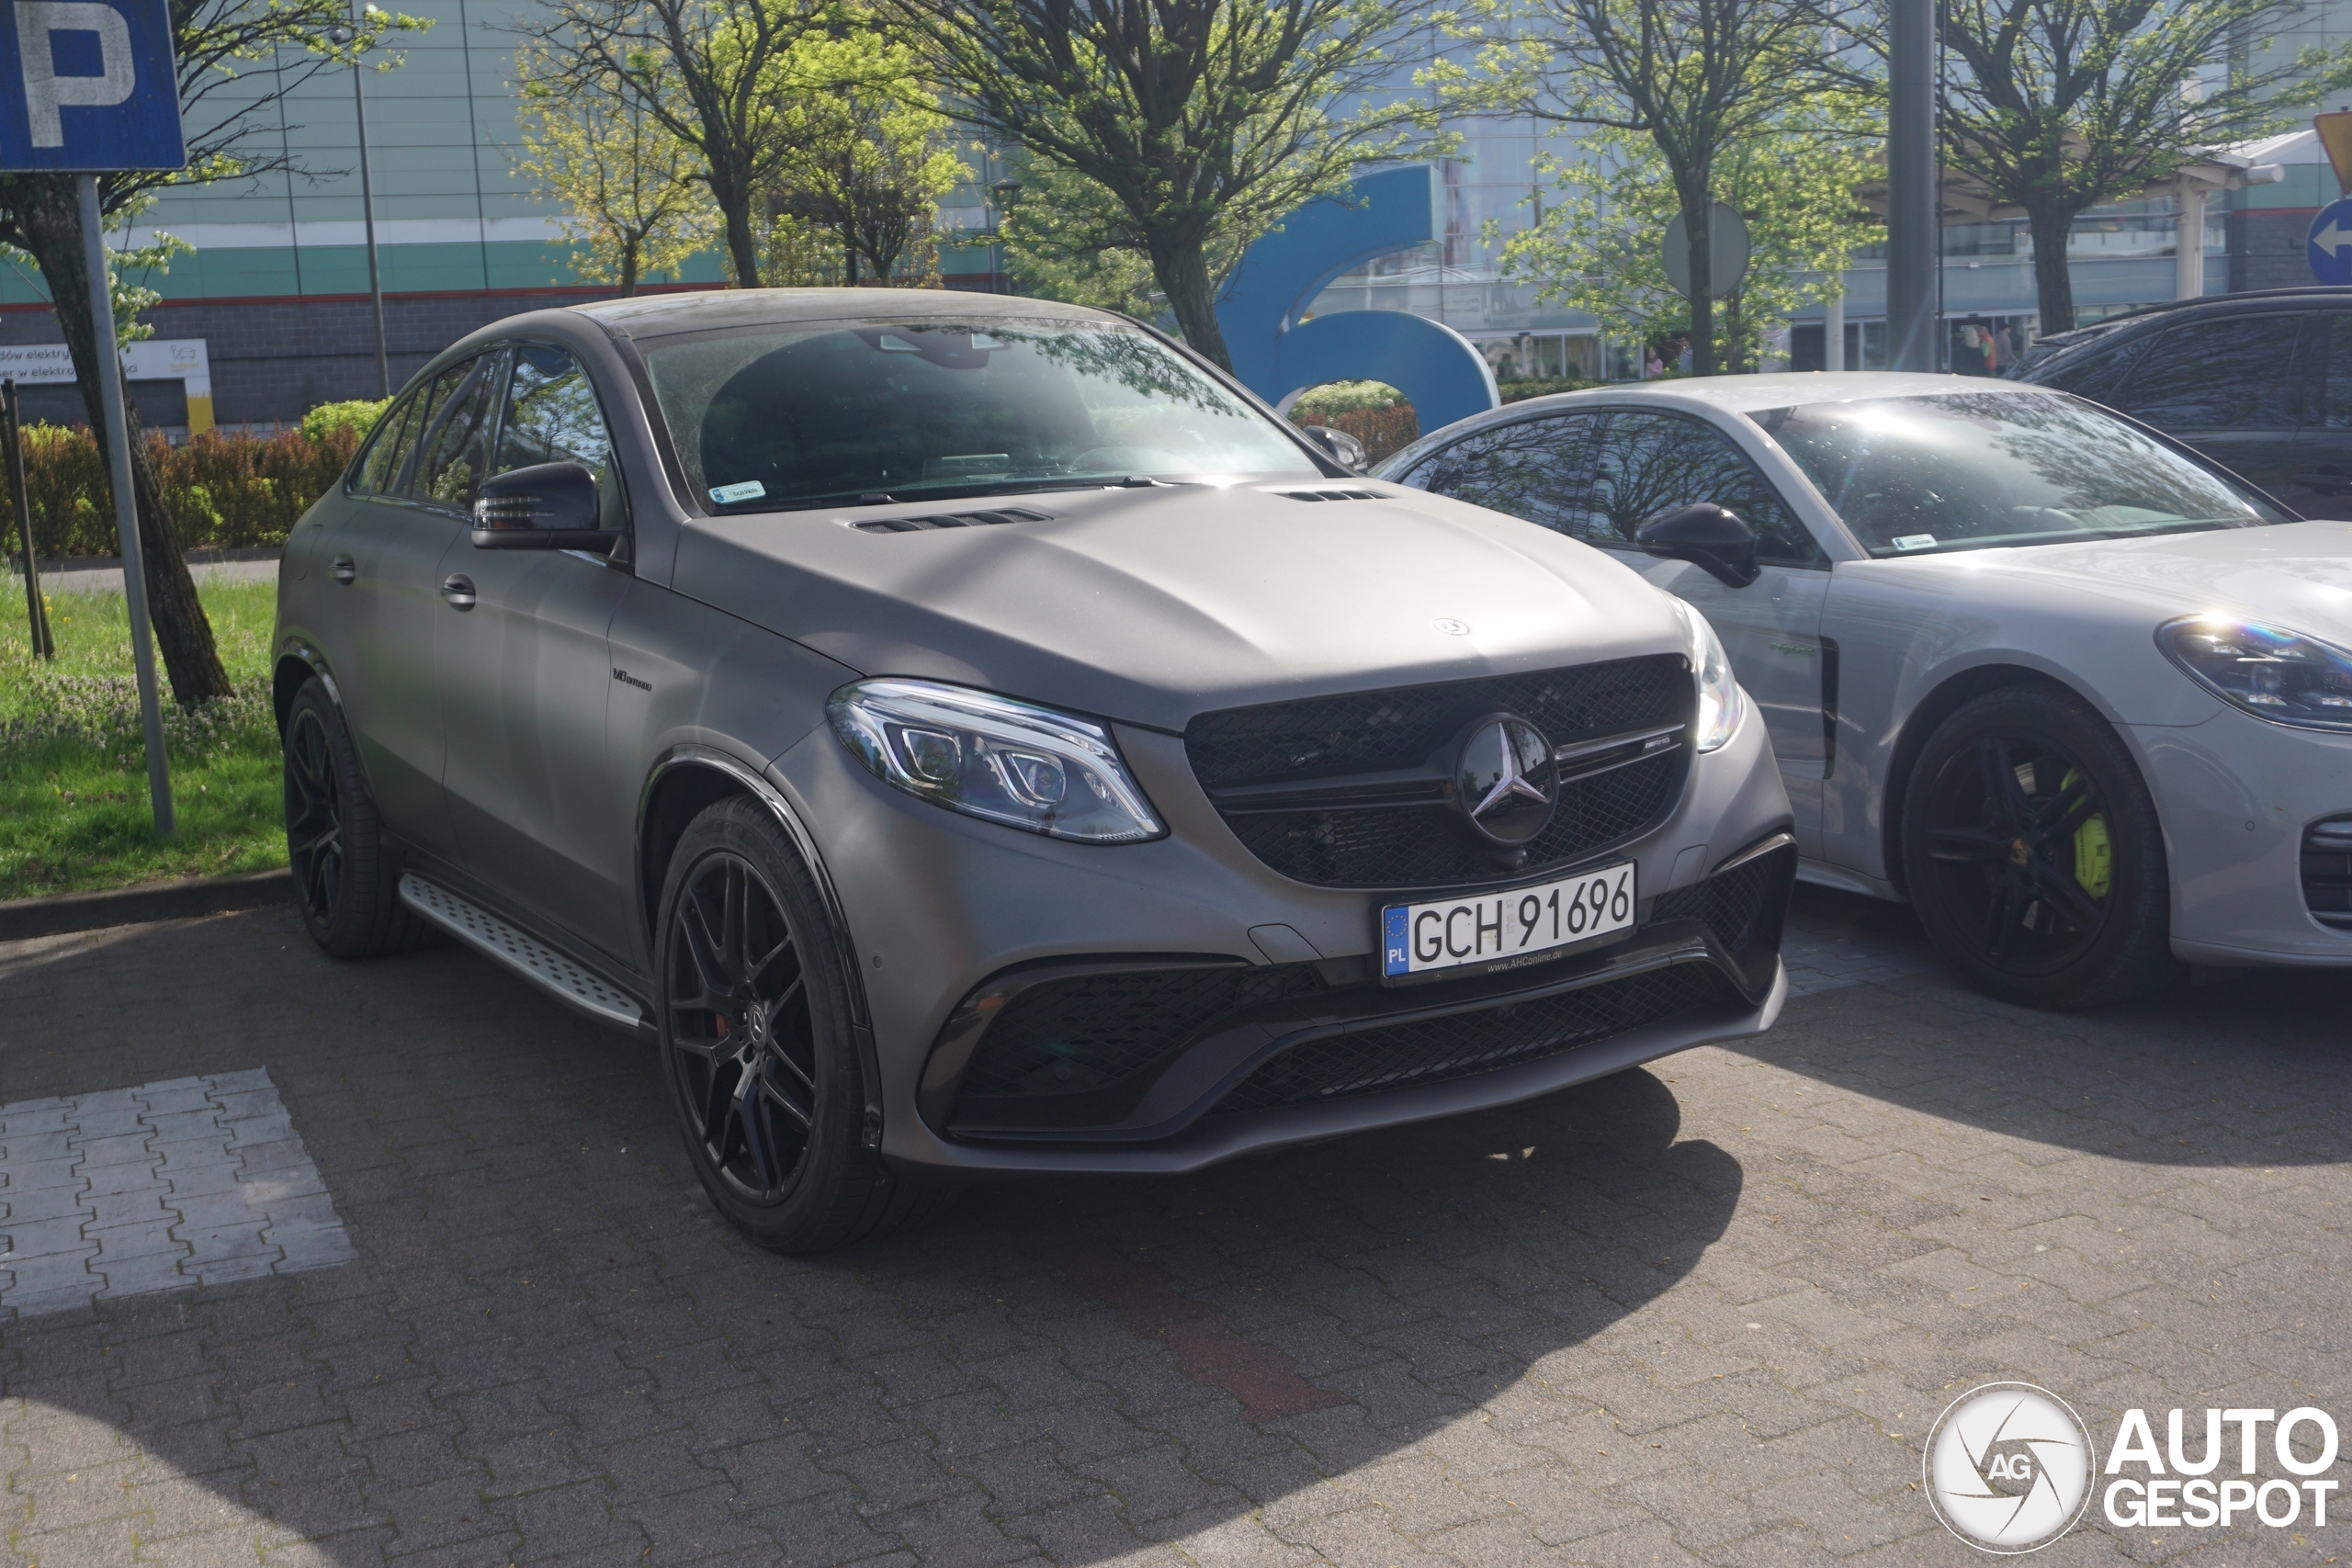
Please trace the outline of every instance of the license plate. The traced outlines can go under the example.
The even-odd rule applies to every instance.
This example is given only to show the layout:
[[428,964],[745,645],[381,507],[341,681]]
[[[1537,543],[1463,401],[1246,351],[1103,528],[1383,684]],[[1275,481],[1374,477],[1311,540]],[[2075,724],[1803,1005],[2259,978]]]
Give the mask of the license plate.
[[1512,967],[1634,927],[1636,898],[1634,862],[1625,862],[1540,885],[1476,897],[1386,907],[1382,911],[1383,978],[1391,983],[1441,971],[1471,967]]

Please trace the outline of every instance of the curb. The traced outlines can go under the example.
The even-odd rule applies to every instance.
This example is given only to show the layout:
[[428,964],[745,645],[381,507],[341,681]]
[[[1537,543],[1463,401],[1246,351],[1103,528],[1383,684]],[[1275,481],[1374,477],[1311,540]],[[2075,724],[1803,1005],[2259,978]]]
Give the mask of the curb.
[[289,869],[150,884],[116,889],[0,902],[0,942],[112,927],[245,910],[292,901],[296,892]]

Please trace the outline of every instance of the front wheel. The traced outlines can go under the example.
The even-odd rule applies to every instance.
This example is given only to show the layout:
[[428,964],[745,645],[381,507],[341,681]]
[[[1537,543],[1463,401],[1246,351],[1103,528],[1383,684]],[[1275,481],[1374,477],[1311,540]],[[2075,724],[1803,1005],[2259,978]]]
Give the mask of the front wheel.
[[741,797],[716,803],[695,818],[680,840],[665,879],[658,933],[659,1025],[666,1073],[689,1158],[713,1203],[754,1241],[777,1252],[806,1253],[842,1246],[913,1219],[933,1194],[929,1188],[894,1173],[865,1142],[863,1071],[853,1033],[842,942],[796,849],[771,814],[756,802]]
[[1939,725],[1921,751],[1904,796],[1902,846],[1908,891],[1923,926],[1939,949],[1979,987],[2004,999],[2038,1008],[2086,1008],[2158,989],[2177,973],[2168,947],[2169,875],[2156,811],[2131,754],[2102,717],[2071,694],[2036,685],[1998,689],[1967,703]]

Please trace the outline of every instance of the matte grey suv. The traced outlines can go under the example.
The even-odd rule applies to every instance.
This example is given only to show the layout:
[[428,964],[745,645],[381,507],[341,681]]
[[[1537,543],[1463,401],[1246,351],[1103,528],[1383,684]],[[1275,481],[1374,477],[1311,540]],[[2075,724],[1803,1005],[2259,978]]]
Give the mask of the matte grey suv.
[[840,1244],[915,1213],[952,1173],[1179,1171],[1243,1153],[1523,1099],[1686,1047],[1765,1030],[1782,1002],[1778,945],[1794,862],[1788,806],[1764,736],[1705,621],[1594,549],[1492,512],[1358,478],[1181,346],[1125,320],[1062,305],[944,293],[831,290],[674,296],[521,315],[452,345],[413,380],[286,547],[277,637],[289,845],[311,934],[337,956],[379,954],[443,931],[661,1050],[691,1157],[718,1206],[763,1244],[795,1251]]

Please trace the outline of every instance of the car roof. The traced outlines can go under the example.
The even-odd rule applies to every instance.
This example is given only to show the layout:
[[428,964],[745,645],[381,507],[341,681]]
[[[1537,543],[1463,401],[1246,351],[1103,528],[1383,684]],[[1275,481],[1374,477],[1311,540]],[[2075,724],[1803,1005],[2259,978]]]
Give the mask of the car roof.
[[571,309],[635,340],[706,330],[784,325],[844,320],[1002,321],[1079,319],[1112,322],[1127,320],[1109,312],[1059,302],[960,290],[835,288],[787,289],[719,289],[650,295],[583,304]]
[[1566,408],[1588,402],[1633,400],[1667,406],[1702,406],[1739,412],[1804,404],[1968,391],[2004,393],[2035,392],[2045,389],[1986,378],[1931,373],[1863,372],[1798,372],[1665,378],[1645,382],[1617,383],[1507,404],[1488,417],[1502,417],[1543,408]]

